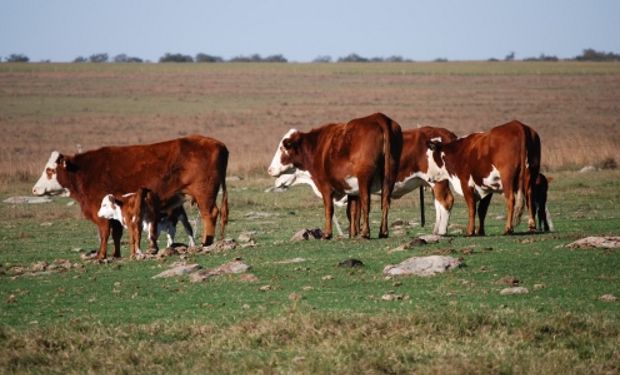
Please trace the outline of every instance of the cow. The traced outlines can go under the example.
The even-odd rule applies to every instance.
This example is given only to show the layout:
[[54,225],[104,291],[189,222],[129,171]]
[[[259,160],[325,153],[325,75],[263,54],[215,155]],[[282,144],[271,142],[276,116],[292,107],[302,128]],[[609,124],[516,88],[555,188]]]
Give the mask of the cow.
[[280,141],[275,154],[268,169],[269,176],[276,177],[292,172],[296,169],[309,172],[323,199],[325,215],[325,228],[323,238],[328,239],[332,237],[333,199],[339,200],[347,196],[347,215],[350,221],[349,236],[354,237],[358,235],[354,219],[359,209],[364,220],[360,234],[362,238],[370,238],[369,218],[370,192],[381,190],[382,217],[379,238],[388,237],[388,215],[392,190],[396,179],[402,146],[402,134],[399,124],[380,112],[366,117],[354,119],[346,123],[332,123],[304,132],[293,129],[289,130]]
[[[444,143],[451,142],[457,138],[455,134],[444,128],[426,127],[403,130],[403,145],[396,182],[391,197],[397,199],[414,190],[426,186],[431,186],[435,198],[434,203],[436,211],[436,219],[433,234],[446,235],[450,212],[454,201],[448,181],[440,181],[430,185],[424,176],[427,169],[426,146],[431,139],[441,138]],[[303,184],[308,184],[319,198],[323,198],[308,171],[295,170],[294,173],[281,175],[275,182],[275,188],[287,188],[294,185]],[[334,204],[339,207],[346,206],[346,195],[340,200],[334,200]],[[424,222],[423,203],[423,197],[421,193],[421,212],[422,222]]]
[[141,189],[137,192],[125,194],[117,197],[112,194],[106,195],[103,199],[97,214],[99,217],[118,221],[130,232],[132,256],[140,253],[140,235],[142,230],[148,231],[150,248],[157,251],[157,239],[162,231],[167,232],[167,248],[173,244],[176,233],[176,225],[180,219],[189,238],[189,246],[194,247],[193,231],[183,207],[183,198],[180,194],[165,202],[161,202],[155,194],[147,189]]
[[[98,217],[97,214],[102,198],[107,194],[121,195],[128,192],[134,192],[143,187],[153,191],[161,200],[167,200],[177,194],[189,195],[197,205],[204,223],[204,229],[201,242],[205,247],[213,243],[218,215],[221,221],[220,236],[224,237],[225,229],[228,219],[228,198],[225,181],[229,152],[223,143],[214,139],[198,135],[189,136],[152,144],[115,147],[109,146],[69,156],[53,151],[41,176],[33,188],[33,195],[52,194],[63,189],[68,189],[71,197],[79,203],[84,216],[96,224],[99,231],[100,244],[97,258],[107,258],[107,241],[111,231],[114,242],[114,257],[120,257],[120,240],[123,228],[119,222]],[[221,209],[217,207],[216,200],[220,187],[222,191]]]
[[[515,120],[482,133],[474,133],[446,144],[436,140],[431,140],[426,151],[428,163],[427,177],[430,182],[448,180],[454,191],[463,196],[467,204],[469,213],[468,218],[467,235],[485,235],[484,222],[488,207],[493,193],[503,193],[506,200],[507,213],[504,234],[512,234],[515,223],[523,207],[523,199],[525,195],[529,214],[528,225],[531,231],[536,229],[533,211],[533,183],[537,178],[540,170],[541,154],[540,138],[532,128]],[[476,201],[480,201],[478,205],[479,227],[475,233]]]

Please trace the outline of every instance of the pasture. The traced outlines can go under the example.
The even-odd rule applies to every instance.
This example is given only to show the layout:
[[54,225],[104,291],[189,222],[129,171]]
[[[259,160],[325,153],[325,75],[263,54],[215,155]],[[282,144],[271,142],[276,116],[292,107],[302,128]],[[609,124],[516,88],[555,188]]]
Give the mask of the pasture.
[[[52,149],[73,153],[78,143],[85,150],[108,144],[145,143],[197,132],[225,141],[231,152],[229,177],[230,222],[226,232],[232,239],[247,231],[256,231],[256,246],[208,254],[187,255],[186,261],[212,268],[239,257],[252,266],[253,282],[231,274],[192,284],[187,278],[151,279],[180,259],[129,261],[126,234],[123,240],[123,259],[104,264],[82,261],[79,255],[97,247],[96,226],[84,220],[70,198],[54,197],[51,203],[36,205],[0,205],[0,368],[1,373],[481,373],[616,373],[620,371],[620,303],[599,300],[605,293],[620,297],[619,250],[567,249],[566,244],[589,235],[619,235],[620,172],[612,169],[579,174],[573,170],[586,164],[601,165],[607,159],[620,160],[620,68],[619,64],[575,63],[514,63],[312,64],[130,65],[108,64],[0,64],[0,127],[3,132],[0,166],[0,199],[29,193]],[[548,201],[557,232],[529,235],[523,222],[512,236],[502,236],[504,199],[495,196],[488,213],[487,236],[468,238],[462,235],[467,220],[464,200],[457,196],[448,237],[436,244],[421,245],[399,252],[390,251],[418,235],[430,233],[435,214],[428,192],[426,196],[427,227],[420,227],[417,192],[394,201],[389,220],[410,222],[400,234],[393,230],[389,239],[378,240],[378,201],[373,199],[371,240],[288,241],[296,230],[323,226],[322,203],[304,186],[281,193],[264,193],[273,182],[264,172],[280,137],[290,126],[305,130],[326,122],[345,120],[377,111],[385,112],[406,128],[419,124],[444,126],[460,134],[483,130],[516,117],[538,130],[542,137],[544,171],[553,178]],[[413,256],[432,254],[462,257],[465,266],[451,272],[431,277],[384,278],[382,268]],[[66,258],[77,265],[66,271],[20,275],[15,269]],[[515,279],[530,292],[524,295],[499,295]],[[352,257],[364,262],[363,268],[340,268],[338,263]],[[341,223],[346,222],[343,211],[336,211]],[[177,240],[187,242],[181,229]],[[300,263],[281,262],[303,257]],[[193,219],[197,210],[187,207]]]

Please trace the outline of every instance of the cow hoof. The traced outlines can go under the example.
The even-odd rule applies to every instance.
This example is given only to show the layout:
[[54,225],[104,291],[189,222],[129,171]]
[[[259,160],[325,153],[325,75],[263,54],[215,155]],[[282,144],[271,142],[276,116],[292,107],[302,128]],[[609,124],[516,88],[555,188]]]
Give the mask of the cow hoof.
[[378,238],[387,238],[389,237],[388,233],[379,233]]
[[322,240],[328,240],[332,239],[332,234],[330,234],[324,233],[321,237]]
[[512,235],[514,233],[513,229],[506,229],[503,234],[506,235]]

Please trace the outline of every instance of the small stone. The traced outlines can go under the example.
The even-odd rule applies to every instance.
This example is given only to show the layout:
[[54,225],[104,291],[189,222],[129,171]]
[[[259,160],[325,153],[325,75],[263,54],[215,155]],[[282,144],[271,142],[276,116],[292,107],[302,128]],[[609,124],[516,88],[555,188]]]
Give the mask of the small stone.
[[260,291],[264,292],[272,290],[272,286],[270,285],[264,285],[259,288],[259,292]]
[[243,282],[247,282],[251,283],[258,282],[259,280],[259,279],[256,275],[249,273],[244,273],[239,276],[239,280]]
[[511,288],[506,288],[500,291],[501,296],[502,295],[517,295],[528,294],[529,292],[528,288],[522,287],[513,287]]
[[47,262],[43,261],[39,262],[33,263],[30,269],[33,272],[40,272],[44,271],[48,268],[49,264]]
[[405,297],[401,294],[396,294],[392,292],[390,292],[385,294],[380,298],[384,301],[388,301],[403,300],[404,298]]
[[242,310],[243,309],[245,310],[250,309],[250,305],[246,303],[247,304],[243,304],[242,306]]
[[159,274],[152,277],[153,278],[165,278],[185,275],[191,273],[195,272],[203,267],[198,264],[192,264],[188,265],[182,264],[183,265],[178,265]]
[[322,277],[322,278],[320,279],[325,281],[334,279],[335,278],[331,275],[326,275]]
[[590,166],[584,166],[581,170],[580,168],[579,173],[585,173],[592,172],[596,171],[596,168],[594,166],[588,165]]
[[293,235],[290,240],[291,241],[301,241],[308,240],[321,239],[323,234],[322,230],[318,228],[313,228],[315,229],[304,229],[300,230]]
[[7,298],[5,302],[8,304],[13,304],[17,302],[17,300],[15,294],[10,294]]
[[304,262],[307,260],[305,259],[300,257],[296,257],[298,258],[294,258],[280,261],[273,262],[276,264],[291,264]]
[[304,291],[309,291],[314,290],[314,287],[310,286],[306,285],[308,286],[303,286],[302,289]]
[[599,297],[599,300],[603,302],[613,302],[617,301],[617,297],[611,294],[606,294]]
[[256,231],[248,231],[246,232],[242,232],[238,237],[238,242],[243,244],[246,243],[255,242],[256,240]]
[[364,267],[364,263],[360,260],[352,258],[344,260],[338,263],[338,267],[345,268],[359,268]]
[[496,281],[495,283],[498,284],[503,284],[513,286],[518,286],[520,282],[520,280],[516,278],[511,276],[506,276],[508,277],[505,277]]
[[546,288],[546,285],[541,283],[537,284],[534,284],[533,287],[535,290],[538,290]]

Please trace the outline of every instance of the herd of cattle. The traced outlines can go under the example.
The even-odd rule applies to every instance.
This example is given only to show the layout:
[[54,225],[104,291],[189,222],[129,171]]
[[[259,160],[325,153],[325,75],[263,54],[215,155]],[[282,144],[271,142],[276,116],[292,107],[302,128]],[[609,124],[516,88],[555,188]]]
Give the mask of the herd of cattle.
[[[333,205],[346,206],[350,237],[370,238],[369,215],[371,194],[380,193],[382,213],[379,237],[388,237],[388,214],[391,200],[423,186],[430,186],[435,199],[436,218],[433,233],[445,235],[454,200],[452,190],[465,198],[469,211],[467,235],[484,235],[485,218],[493,193],[504,193],[507,211],[504,233],[511,234],[526,204],[528,211],[528,225],[531,232],[536,230],[536,216],[541,230],[549,230],[546,207],[547,179],[540,173],[541,157],[540,137],[532,128],[516,120],[487,131],[459,138],[447,129],[426,127],[402,131],[399,124],[384,114],[377,113],[345,123],[331,123],[304,133],[292,128],[281,139],[268,170],[279,188],[301,183],[309,184],[317,196],[323,199],[325,218],[324,239],[332,238]],[[124,226],[129,232],[132,257],[140,254],[140,241],[142,229],[148,232],[149,247],[157,252],[157,239],[161,230],[168,233],[168,247],[173,242],[177,223],[181,221],[189,238],[189,246],[194,246],[193,232],[182,203],[188,198],[198,206],[204,226],[201,244],[207,246],[213,244],[218,215],[220,219],[220,237],[224,237],[228,216],[228,198],[225,181],[229,152],[223,143],[211,138],[195,135],[154,144],[117,147],[104,147],[70,156],[53,152],[33,190],[34,195],[56,194],[66,191],[78,202],[85,217],[97,225],[100,239],[98,258],[106,258],[108,237],[112,234],[115,257],[120,257],[120,242]],[[215,200],[221,189],[222,195],[219,209]],[[475,228],[476,210],[479,221],[477,232]]]

